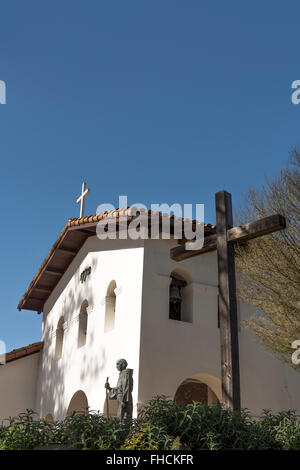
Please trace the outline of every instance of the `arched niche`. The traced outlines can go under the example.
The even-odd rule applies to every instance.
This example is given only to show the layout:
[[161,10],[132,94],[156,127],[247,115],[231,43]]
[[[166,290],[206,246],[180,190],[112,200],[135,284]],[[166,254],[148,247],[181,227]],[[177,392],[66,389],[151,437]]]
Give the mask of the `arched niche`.
[[56,334],[55,353],[55,359],[58,360],[62,357],[63,348],[64,336],[64,327],[63,329],[64,322],[64,318],[62,315],[59,320],[57,325]]
[[117,286],[116,287],[116,283],[113,279],[113,281],[111,281],[107,289],[105,300],[105,314],[104,331],[105,333],[110,331],[114,329],[115,325],[115,321],[116,301],[116,297],[115,290]]
[[203,374],[199,373],[187,378],[181,382],[176,391],[173,399],[184,405],[195,401],[208,406],[214,405],[221,402],[221,381],[216,377],[209,374]]
[[81,390],[78,390],[73,396],[70,401],[67,411],[67,416],[69,416],[73,414],[74,413],[87,413],[88,411],[88,401],[85,393]]
[[45,421],[52,424],[54,423],[54,421],[53,417],[51,413],[48,413],[45,418]]
[[89,301],[85,300],[82,303],[80,310],[79,316],[78,327],[78,339],[77,343],[78,349],[86,344],[87,333],[88,321],[88,316],[87,312],[88,302]]

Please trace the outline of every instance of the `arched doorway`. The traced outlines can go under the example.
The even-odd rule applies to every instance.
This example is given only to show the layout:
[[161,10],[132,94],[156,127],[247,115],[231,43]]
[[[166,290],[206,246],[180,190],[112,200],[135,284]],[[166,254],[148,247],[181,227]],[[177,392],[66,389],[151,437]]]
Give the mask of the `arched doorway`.
[[220,380],[213,376],[206,374],[196,374],[196,375],[186,378],[179,386],[176,391],[174,398],[179,404],[185,405],[193,402],[193,401],[201,403],[201,404],[211,406],[221,402],[221,384]]
[[87,413],[88,411],[88,402],[87,398],[85,394],[82,390],[78,390],[73,396],[70,402],[67,412],[67,416],[69,416],[73,413]]

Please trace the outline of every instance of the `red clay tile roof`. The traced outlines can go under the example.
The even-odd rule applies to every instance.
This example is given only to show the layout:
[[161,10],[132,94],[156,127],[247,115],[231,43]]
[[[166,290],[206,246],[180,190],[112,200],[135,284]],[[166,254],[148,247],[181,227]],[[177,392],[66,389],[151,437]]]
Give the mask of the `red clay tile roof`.
[[9,362],[25,357],[38,352],[42,350],[43,346],[43,342],[37,342],[29,345],[25,347],[18,348],[6,353],[6,363]]
[[[99,221],[108,218],[116,218],[116,222],[117,232],[119,228],[118,223],[121,217],[127,216],[127,225],[139,215],[130,208],[124,208],[102,213],[97,215],[92,215],[79,218],[69,219],[58,238],[52,247],[18,305],[19,310],[24,309],[33,310],[41,313],[45,303],[49,296],[80,249],[89,236],[96,235],[96,227]],[[215,226],[208,224],[204,224],[205,236],[215,233]],[[160,230],[161,232],[162,219],[167,214],[157,213],[159,217]],[[169,216],[170,220],[171,234],[174,226],[174,216]],[[150,227],[150,218],[153,212],[147,210],[149,227]],[[197,221],[193,221],[194,227]]]

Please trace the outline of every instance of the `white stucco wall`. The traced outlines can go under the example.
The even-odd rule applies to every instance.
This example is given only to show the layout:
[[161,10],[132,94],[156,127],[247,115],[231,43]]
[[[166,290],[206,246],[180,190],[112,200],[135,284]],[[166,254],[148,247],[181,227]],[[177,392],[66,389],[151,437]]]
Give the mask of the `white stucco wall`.
[[[263,409],[270,409],[276,412],[289,409],[295,409],[300,413],[300,374],[294,370],[288,365],[278,360],[259,345],[254,334],[242,327],[239,332],[240,367],[241,387],[242,406],[248,408],[255,415],[259,415]],[[241,304],[241,321],[245,320],[255,314],[255,310],[249,305]]]
[[[172,398],[182,381],[199,373],[209,375],[208,379],[217,396],[220,396],[220,353],[217,308],[217,266],[214,254],[208,253],[199,257],[197,263],[192,259],[179,263],[171,260],[169,256],[170,247],[175,243],[168,240],[164,240],[158,243],[154,240],[148,240],[145,244],[144,269],[141,334],[140,387],[140,393],[139,398],[141,402],[146,401],[155,395],[162,393]],[[169,294],[170,274],[175,269],[186,269],[191,279],[190,287],[193,307],[193,323],[169,320]]]
[[36,388],[37,380],[38,368],[40,357],[40,352],[12,361],[0,366],[0,424],[2,423],[7,424],[6,418],[10,416],[13,417],[27,409],[35,409]]
[[[146,401],[158,393],[173,397],[177,388],[183,380],[189,377],[194,377],[206,382],[220,397],[220,348],[219,329],[217,323],[218,302],[217,257],[215,251],[178,263],[169,259],[169,250],[174,242],[166,240],[159,242],[148,240],[145,245],[141,333],[140,385],[139,400]],[[241,387],[241,397],[242,407],[248,408],[253,415],[260,415],[263,409],[269,408],[275,411],[292,408],[297,409],[300,413],[300,374],[287,365],[277,360],[256,343],[255,337],[251,332],[240,328],[239,336]],[[193,312],[193,323],[187,323],[169,319],[169,307],[168,303],[170,275],[173,270],[180,267],[186,269],[191,277]],[[255,312],[250,306],[240,304],[240,324]]]
[[[117,360],[124,357],[128,362],[128,367],[133,369],[134,386],[133,399],[137,403],[138,385],[141,303],[143,271],[143,247],[141,243],[128,240],[109,240],[104,242],[95,237],[88,239],[56,287],[45,305],[42,338],[44,342],[43,354],[40,366],[36,405],[41,417],[51,413],[56,420],[65,417],[69,404],[74,393],[80,390],[85,391],[90,409],[103,411],[105,396],[104,384],[108,375],[112,387],[116,384],[118,373],[115,366]],[[104,333],[105,307],[105,298],[108,286],[113,279],[116,283],[116,307],[115,328],[111,331]],[[80,348],[77,347],[78,326],[78,316],[82,302],[86,299],[89,303],[86,345]],[[55,331],[61,315],[64,317],[64,336],[62,357],[58,360],[54,360],[55,340]],[[84,284],[80,282],[80,273],[91,265],[91,273]]]

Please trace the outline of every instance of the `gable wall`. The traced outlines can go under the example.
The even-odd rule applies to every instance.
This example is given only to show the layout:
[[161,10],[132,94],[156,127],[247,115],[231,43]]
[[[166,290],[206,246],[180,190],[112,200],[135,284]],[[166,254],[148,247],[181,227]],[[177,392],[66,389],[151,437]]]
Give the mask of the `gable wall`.
[[[123,356],[128,362],[128,367],[134,368],[135,394],[138,389],[138,369],[140,326],[143,255],[143,244],[129,240],[113,240],[101,241],[96,237],[91,237],[86,242],[49,298],[45,306],[44,313],[42,338],[44,342],[43,356],[40,367],[36,407],[42,417],[50,413],[57,419],[64,417],[73,394],[82,389],[86,395],[91,409],[103,411],[105,396],[104,384],[108,375],[113,387],[119,376],[114,363]],[[105,298],[108,286],[113,279],[117,283],[115,329],[104,334]],[[78,317],[81,305],[85,298],[88,302],[88,323],[86,345],[77,348],[78,328]],[[54,359],[57,323],[63,314],[64,320],[64,336],[62,357],[58,360]],[[80,273],[91,265],[91,273],[84,284],[80,282]]]

